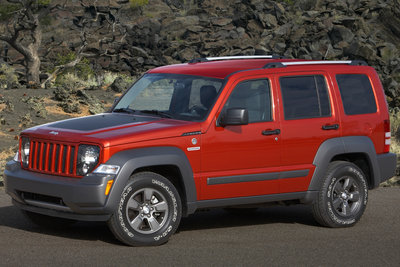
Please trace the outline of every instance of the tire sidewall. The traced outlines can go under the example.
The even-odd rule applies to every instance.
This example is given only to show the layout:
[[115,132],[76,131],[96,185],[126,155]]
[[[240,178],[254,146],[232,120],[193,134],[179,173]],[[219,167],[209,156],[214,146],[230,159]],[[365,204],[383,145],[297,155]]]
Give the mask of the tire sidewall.
[[[365,176],[361,170],[356,166],[352,164],[347,163],[338,165],[330,174],[325,181],[324,186],[322,192],[323,205],[326,212],[333,225],[331,226],[342,227],[351,226],[355,224],[361,217],[366,207],[368,198],[368,188]],[[335,183],[343,177],[347,177],[345,176],[353,178],[359,189],[361,201],[360,205],[357,210],[356,214],[344,217],[337,213],[333,207],[332,200],[333,202],[333,190]]]
[[[168,180],[161,176],[155,175],[141,175],[135,178],[130,181],[123,191],[116,214],[117,223],[122,231],[125,241],[130,244],[135,245],[155,245],[167,242],[169,237],[174,233],[179,225],[181,216],[181,204],[179,195],[176,189]],[[130,225],[126,213],[126,206],[131,196],[143,188],[150,188],[155,189],[163,195],[167,202],[169,210],[165,224],[157,231],[151,234],[145,234],[137,232]]]

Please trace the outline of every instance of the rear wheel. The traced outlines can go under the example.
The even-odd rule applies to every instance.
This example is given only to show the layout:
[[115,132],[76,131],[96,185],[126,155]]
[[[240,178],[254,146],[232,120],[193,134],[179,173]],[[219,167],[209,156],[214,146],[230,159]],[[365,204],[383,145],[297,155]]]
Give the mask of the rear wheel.
[[330,163],[321,189],[319,193],[318,198],[313,205],[313,213],[316,220],[322,225],[330,227],[347,227],[352,226],[359,221],[366,207],[367,203],[368,189],[365,174],[354,163],[340,161]]
[[176,230],[179,225],[181,217],[181,201],[178,192],[172,183],[164,177],[155,173],[149,172],[143,172],[133,175],[130,179],[122,194],[117,211],[112,216],[108,222],[109,227],[117,239],[128,245],[135,246],[142,246],[159,245],[167,242],[169,238]]

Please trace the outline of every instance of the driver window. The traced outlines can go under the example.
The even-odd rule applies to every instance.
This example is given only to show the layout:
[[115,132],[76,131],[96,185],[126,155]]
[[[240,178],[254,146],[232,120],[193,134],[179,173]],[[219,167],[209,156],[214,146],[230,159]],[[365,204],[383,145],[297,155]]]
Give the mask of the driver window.
[[249,123],[257,122],[270,121],[272,120],[271,111],[271,102],[269,82],[266,78],[261,80],[251,80],[239,83],[234,89],[229,97],[227,102],[224,107],[224,111],[231,108],[244,108],[248,110],[249,118]]

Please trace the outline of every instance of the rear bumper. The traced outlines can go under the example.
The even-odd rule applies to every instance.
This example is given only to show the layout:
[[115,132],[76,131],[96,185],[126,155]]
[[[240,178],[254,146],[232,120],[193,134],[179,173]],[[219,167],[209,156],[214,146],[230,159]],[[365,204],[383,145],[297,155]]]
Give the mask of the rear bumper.
[[113,208],[108,205],[108,196],[105,195],[106,186],[108,181],[114,179],[115,175],[98,175],[90,174],[80,179],[60,176],[55,176],[27,171],[22,169],[19,162],[11,161],[6,164],[4,175],[4,183],[6,192],[11,196],[15,205],[23,209],[47,215],[73,219],[78,220],[103,221],[107,220],[113,212]]
[[383,154],[377,155],[377,160],[380,172],[380,181],[381,183],[395,176],[397,164],[397,155],[393,153],[385,153],[387,154]]

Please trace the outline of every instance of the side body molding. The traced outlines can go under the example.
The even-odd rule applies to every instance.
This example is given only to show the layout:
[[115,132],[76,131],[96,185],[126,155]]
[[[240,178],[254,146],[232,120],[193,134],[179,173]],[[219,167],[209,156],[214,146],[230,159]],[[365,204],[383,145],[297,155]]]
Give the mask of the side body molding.
[[308,189],[310,191],[317,191],[321,188],[322,182],[322,177],[324,176],[329,164],[334,157],[341,154],[358,153],[365,154],[368,160],[372,175],[371,179],[372,183],[369,187],[374,188],[379,187],[380,179],[380,171],[374,146],[370,138],[363,136],[350,136],[348,137],[342,137],[329,139],[322,143],[318,150],[313,162],[316,168]]
[[186,208],[186,214],[193,213],[196,208],[197,193],[193,177],[193,172],[189,161],[183,151],[175,147],[169,147],[157,147],[141,148],[122,151],[115,154],[107,161],[107,164],[119,165],[121,168],[119,173],[115,179],[115,181],[110,193],[107,205],[110,210],[111,211],[115,210],[120,200],[121,195],[132,173],[138,168],[165,165],[173,165],[178,167],[181,173],[184,192],[186,197],[186,203],[182,203]]

